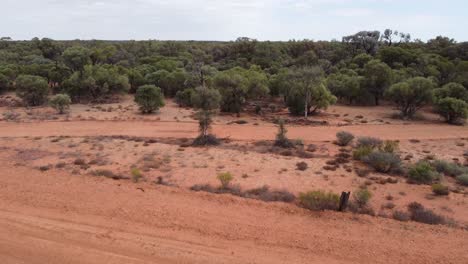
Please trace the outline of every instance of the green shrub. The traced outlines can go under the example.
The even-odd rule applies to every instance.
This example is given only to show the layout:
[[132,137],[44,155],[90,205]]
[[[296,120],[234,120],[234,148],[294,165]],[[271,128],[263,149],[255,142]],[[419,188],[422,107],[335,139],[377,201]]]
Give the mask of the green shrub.
[[178,91],[175,96],[175,100],[177,104],[181,107],[191,107],[192,105],[192,97],[195,92],[195,90],[191,88],[189,88],[182,91]]
[[321,191],[313,191],[309,192],[300,194],[299,198],[301,206],[307,209],[316,211],[329,210],[337,210],[339,205],[339,199],[340,199],[338,195],[330,192],[328,193]]
[[468,172],[467,174],[463,174],[458,176],[457,177],[456,179],[459,184],[466,186],[468,186]]
[[468,117],[468,103],[462,100],[448,97],[449,98],[444,98],[440,100],[436,103],[436,110],[439,114],[441,116],[445,119],[447,123],[454,124],[459,124],[464,122]]
[[50,106],[56,110],[59,114],[63,114],[64,112],[70,108],[71,100],[71,98],[66,94],[58,94],[54,96],[49,100],[49,102]]
[[141,172],[138,168],[132,168],[131,171],[132,181],[136,183],[140,180],[143,176]]
[[353,152],[353,158],[356,160],[362,160],[373,152],[373,148],[369,146],[358,146]]
[[356,202],[359,207],[365,207],[368,203],[372,196],[372,194],[367,188],[364,188],[357,190],[353,195]]
[[47,102],[47,98],[49,91],[48,82],[43,78],[38,76],[30,75],[20,75],[16,80],[16,92],[17,96],[21,98],[24,104],[28,106],[37,106],[42,105]]
[[139,105],[140,111],[144,114],[153,112],[157,110],[161,107],[165,105],[164,101],[164,97],[162,93],[160,88],[153,85],[145,85],[139,87],[136,92],[135,97],[135,102]]
[[438,174],[437,173],[427,161],[419,161],[419,162],[415,164],[409,169],[408,173],[408,177],[410,181],[410,182],[420,184],[429,184],[431,183],[438,178]]
[[432,190],[434,194],[439,195],[448,195],[449,193],[449,188],[447,186],[437,183],[432,185]]
[[373,149],[379,148],[382,144],[382,140],[377,138],[371,137],[359,137],[357,141],[357,147],[367,146],[372,148]]
[[228,188],[230,183],[233,179],[233,177],[231,173],[227,172],[223,173],[219,173],[217,177],[221,184],[221,186],[223,189],[227,189]]
[[364,163],[365,162],[373,168],[378,172],[385,173],[387,173],[393,170],[400,168],[401,164],[401,162],[400,157],[392,153],[383,152],[379,151],[374,151],[366,157],[363,158]]
[[347,146],[353,141],[354,137],[354,135],[348,132],[344,131],[341,131],[336,134],[337,140],[337,144],[340,146]]
[[442,173],[449,176],[455,177],[464,173],[468,173],[468,169],[461,166],[455,163],[450,163],[446,161],[440,160],[435,160],[432,164],[432,165],[436,170],[437,172]]

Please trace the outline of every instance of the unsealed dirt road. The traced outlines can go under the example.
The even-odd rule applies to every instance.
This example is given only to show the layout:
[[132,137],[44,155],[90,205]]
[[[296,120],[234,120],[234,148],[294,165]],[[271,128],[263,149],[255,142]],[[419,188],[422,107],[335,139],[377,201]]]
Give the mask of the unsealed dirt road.
[[63,171],[42,172],[24,167],[16,167],[6,151],[0,154],[0,260],[1,264],[32,263],[67,264],[78,263],[299,263],[468,263],[468,253],[466,247],[468,232],[460,229],[401,222],[386,219],[335,213],[315,213],[300,209],[292,205],[277,203],[267,203],[224,195],[197,193],[175,188],[142,184],[133,184],[88,176],[72,176]]
[[[71,121],[69,122],[38,122],[24,123],[0,122],[0,137],[49,136],[99,136],[120,135],[150,137],[161,137],[188,138],[197,136],[198,130],[198,124],[194,122],[165,122],[157,121],[153,122],[131,121]],[[336,132],[344,130],[359,136],[374,136],[379,138],[396,140],[417,139],[421,140],[430,139],[450,139],[468,137],[468,128],[463,126],[452,126],[440,124],[411,124],[407,125],[370,125],[348,126],[288,126],[289,138],[297,138],[307,141],[327,141],[334,140]],[[273,140],[277,131],[277,127],[273,125],[266,126],[217,124],[213,126],[213,131],[218,137],[236,140]]]

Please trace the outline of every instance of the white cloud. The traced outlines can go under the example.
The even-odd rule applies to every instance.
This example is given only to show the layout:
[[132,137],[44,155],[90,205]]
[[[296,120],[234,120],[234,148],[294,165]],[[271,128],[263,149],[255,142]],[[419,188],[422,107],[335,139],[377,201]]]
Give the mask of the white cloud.
[[[151,38],[168,39],[231,40],[239,36],[246,36],[260,39],[283,40],[294,38],[327,39],[339,38],[359,30],[392,28],[411,33],[416,36],[430,37],[434,35],[434,30],[440,34],[446,32],[459,39],[468,39],[465,30],[468,19],[463,13],[457,17],[453,13],[468,7],[466,2],[460,1],[458,7],[454,5],[445,5],[439,0],[414,1],[392,0],[233,0],[227,1],[211,0],[32,0],[2,0],[2,15],[0,19],[0,36],[10,36],[16,39],[29,39],[35,36],[42,37],[46,36],[58,39],[90,38],[107,39],[147,39]],[[437,4],[442,7],[430,10],[428,6]],[[415,2],[424,2],[424,7]]]

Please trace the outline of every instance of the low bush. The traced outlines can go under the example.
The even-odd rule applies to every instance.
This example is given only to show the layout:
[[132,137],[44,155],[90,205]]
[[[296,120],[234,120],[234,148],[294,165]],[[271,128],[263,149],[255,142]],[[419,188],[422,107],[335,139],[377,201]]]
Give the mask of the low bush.
[[468,174],[463,174],[458,176],[457,175],[456,179],[459,184],[466,186],[468,186]]
[[49,100],[49,102],[50,106],[56,110],[59,114],[63,114],[67,110],[70,108],[71,100],[71,98],[66,94],[58,94],[54,96]]
[[354,199],[358,206],[362,208],[363,207],[367,206],[368,203],[372,196],[371,192],[366,188],[361,188],[363,189],[357,189],[359,190],[355,191],[353,195]]
[[461,166],[455,163],[451,163],[446,161],[440,160],[435,160],[432,164],[432,165],[435,169],[437,172],[445,174],[445,175],[455,177],[460,175],[464,173],[468,173],[468,169]]
[[372,153],[373,149],[372,147],[368,146],[358,146],[353,152],[353,159],[358,160],[362,160],[366,157]]
[[288,203],[292,202],[296,199],[295,195],[285,190],[270,190],[269,186],[263,186],[263,187],[251,189],[244,192],[243,192],[242,196],[246,198],[255,199],[264,201],[269,202],[279,201]]
[[393,153],[397,152],[399,148],[399,142],[397,141],[386,140],[379,148],[382,152]]
[[299,197],[300,205],[307,209],[316,211],[329,210],[337,210],[339,205],[339,199],[340,199],[338,195],[330,192],[328,193],[321,191],[312,191],[305,193],[301,193]]
[[207,135],[201,135],[194,139],[192,145],[197,146],[213,146],[220,145],[221,143],[221,142],[216,136],[209,134]]
[[426,208],[422,205],[418,203],[414,202],[410,204],[409,203],[408,208],[410,215],[411,220],[422,223],[434,225],[445,224],[447,223],[446,218],[435,213],[431,210]]
[[379,148],[382,144],[383,143],[381,139],[376,138],[372,137],[359,137],[357,141],[357,147],[360,147],[365,146],[370,147],[373,149]]
[[223,173],[218,174],[217,178],[220,182],[223,189],[227,189],[229,187],[230,183],[233,179],[233,177],[231,173],[227,172]]
[[297,163],[296,164],[297,170],[304,171],[308,169],[308,164],[304,162],[299,162]]
[[441,195],[439,196],[448,195],[449,193],[449,188],[446,186],[439,183],[432,185],[432,190],[435,195]]
[[138,88],[135,95],[135,102],[139,105],[140,111],[144,114],[151,113],[157,110],[161,107],[165,105],[164,100],[164,96],[160,88],[153,85],[143,85]]
[[419,161],[419,162],[410,167],[410,168],[408,172],[408,178],[411,183],[422,184],[430,184],[435,180],[437,179],[439,175],[438,174],[427,161]]
[[396,210],[398,211],[394,211],[393,215],[393,219],[400,221],[406,222],[411,220],[411,216],[407,212]]
[[337,140],[337,144],[340,146],[348,146],[354,139],[354,135],[348,132],[345,131],[341,131],[336,134]]
[[363,161],[376,170],[377,172],[386,173],[399,169],[401,165],[401,162],[400,157],[392,153],[383,152],[379,151],[374,151],[366,157],[363,158]]
[[131,178],[133,182],[137,183],[143,176],[141,172],[138,168],[132,168],[131,171],[131,176],[132,176]]

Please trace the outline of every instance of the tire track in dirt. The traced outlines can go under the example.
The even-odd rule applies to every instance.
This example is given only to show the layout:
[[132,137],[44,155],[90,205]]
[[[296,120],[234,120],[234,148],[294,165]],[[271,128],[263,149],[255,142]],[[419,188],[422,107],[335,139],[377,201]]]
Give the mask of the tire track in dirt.
[[[25,123],[0,122],[0,137],[71,136],[103,136],[118,135],[150,137],[194,138],[198,132],[198,127],[196,123],[180,122],[160,122],[110,121],[71,121],[69,122],[47,122]],[[297,138],[307,141],[330,141],[335,139],[336,132],[344,130],[359,136],[374,136],[384,139],[399,140],[418,139],[422,140],[433,139],[452,139],[468,137],[468,128],[463,126],[452,126],[441,124],[411,124],[407,125],[369,125],[347,126],[288,126],[289,138]],[[213,126],[213,133],[222,138],[229,138],[235,140],[273,140],[278,129],[274,126],[234,125],[218,124]]]

